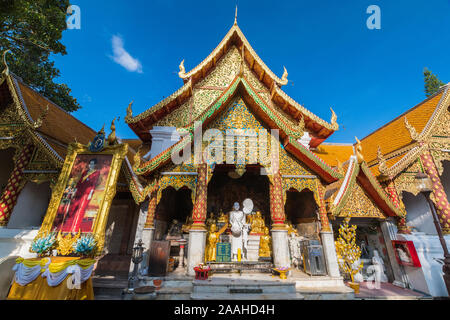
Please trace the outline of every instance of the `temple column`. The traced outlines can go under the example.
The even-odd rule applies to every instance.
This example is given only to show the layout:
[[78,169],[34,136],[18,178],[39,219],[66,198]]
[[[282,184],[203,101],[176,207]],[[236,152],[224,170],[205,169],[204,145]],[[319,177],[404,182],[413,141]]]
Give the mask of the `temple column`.
[[334,237],[329,221],[326,208],[324,196],[325,194],[323,186],[318,182],[317,189],[318,187],[319,209],[319,214],[321,226],[320,236],[321,234],[322,245],[326,262],[328,275],[331,277],[340,277],[339,267],[337,259]]
[[[404,213],[405,209],[403,204],[401,200],[398,195],[394,182],[391,180],[389,180],[386,189],[386,191],[396,208],[401,208]],[[397,217],[396,221],[397,225],[398,233],[405,234],[410,234],[411,232],[410,228],[406,224],[406,213],[404,217]]]
[[435,205],[437,213],[442,230],[443,234],[450,234],[450,205],[440,179],[437,169],[435,165],[432,157],[429,151],[425,151],[420,157],[422,161],[425,170],[432,182],[433,194],[432,199]]
[[288,231],[285,222],[285,215],[283,198],[282,179],[281,174],[278,172],[273,175],[273,183],[270,184],[270,204],[272,224],[272,247],[274,266],[277,267],[289,267],[290,265],[288,241]]
[[17,202],[18,197],[26,182],[23,178],[24,178],[23,172],[25,168],[28,164],[31,159],[32,154],[35,147],[31,144],[24,147],[20,152],[17,157],[15,161],[14,168],[9,179],[7,184],[0,198],[0,226],[6,226],[8,223],[13,209]]
[[194,267],[204,262],[206,235],[207,232],[205,222],[207,214],[207,164],[203,164],[198,165],[198,171],[195,201],[192,216],[193,222],[189,232],[189,237],[187,259],[187,274],[191,276],[195,274]]

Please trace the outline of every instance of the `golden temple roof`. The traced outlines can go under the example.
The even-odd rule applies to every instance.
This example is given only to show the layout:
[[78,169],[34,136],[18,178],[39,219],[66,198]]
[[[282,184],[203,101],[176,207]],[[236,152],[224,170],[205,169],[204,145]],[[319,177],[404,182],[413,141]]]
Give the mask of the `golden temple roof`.
[[348,160],[350,156],[354,154],[353,145],[351,144],[337,144],[339,143],[331,144],[327,143],[323,143],[314,150],[311,151],[320,158],[326,163],[330,166],[335,167],[338,165],[338,160],[342,164]]
[[[171,95],[140,114],[133,116],[130,106],[128,110],[125,120],[133,131],[144,141],[149,141],[151,138],[149,131],[155,123],[175,110],[191,99],[193,95],[193,90],[196,90],[196,84],[203,80],[212,71],[231,48],[235,47],[239,49],[240,55],[246,65],[264,87],[274,105],[283,112],[289,114],[293,121],[297,122],[304,118],[306,128],[315,135],[315,143],[319,144],[339,128],[336,120],[338,119],[332,110],[331,122],[325,121],[314,114],[298,103],[281,90],[281,86],[287,84],[287,72],[285,68],[283,76],[279,78],[266,66],[253,49],[238,26],[235,23],[223,39],[207,58],[189,72],[185,72],[184,67],[184,60],[180,66],[180,71],[179,75],[185,82],[184,86],[179,89]],[[214,89],[225,91],[228,86]]]

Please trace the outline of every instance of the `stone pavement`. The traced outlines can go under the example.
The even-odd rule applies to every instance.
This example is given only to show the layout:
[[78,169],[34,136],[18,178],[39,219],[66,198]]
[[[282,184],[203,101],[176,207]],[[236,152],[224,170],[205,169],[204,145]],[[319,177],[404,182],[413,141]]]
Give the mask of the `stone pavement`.
[[402,288],[394,285],[390,283],[381,283],[379,289],[375,288],[371,289],[367,282],[361,282],[360,285],[360,293],[355,294],[355,299],[368,300],[414,300],[431,299],[432,297],[428,295],[411,290]]

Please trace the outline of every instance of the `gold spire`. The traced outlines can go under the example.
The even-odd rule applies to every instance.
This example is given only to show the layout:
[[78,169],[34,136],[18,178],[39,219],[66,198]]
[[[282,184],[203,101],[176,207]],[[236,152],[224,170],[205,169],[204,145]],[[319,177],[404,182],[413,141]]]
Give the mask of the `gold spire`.
[[115,124],[116,116],[112,121],[110,129],[111,129],[111,133],[109,135],[107,139],[109,145],[113,145],[115,143],[116,139],[116,129]]
[[405,125],[409,132],[412,140],[417,141],[419,141],[419,136],[420,136],[412,125],[410,124],[409,123],[405,115],[404,119]]
[[97,133],[102,133],[104,136],[105,132],[105,129],[104,131],[105,125],[104,123],[102,129]]
[[6,61],[6,55],[9,51],[11,54],[11,50],[9,49],[8,49],[3,52],[3,58],[4,70],[1,72],[6,76],[10,75],[9,74],[9,68]]
[[358,163],[362,163],[364,160],[364,158],[362,152],[362,146],[360,141],[355,135],[356,142],[357,140],[355,151],[356,149],[356,154],[358,162]]
[[238,8],[236,4],[235,15],[234,25],[237,25],[237,18]]

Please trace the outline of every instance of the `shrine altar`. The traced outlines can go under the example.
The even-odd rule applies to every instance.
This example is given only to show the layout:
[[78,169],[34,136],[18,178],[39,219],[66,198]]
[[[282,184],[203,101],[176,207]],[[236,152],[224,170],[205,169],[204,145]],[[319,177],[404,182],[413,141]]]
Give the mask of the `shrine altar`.
[[91,276],[96,260],[92,259],[82,259],[78,257],[46,257],[29,259],[17,258],[16,264],[13,268],[16,272],[8,296],[7,300],[93,300],[94,296]]

